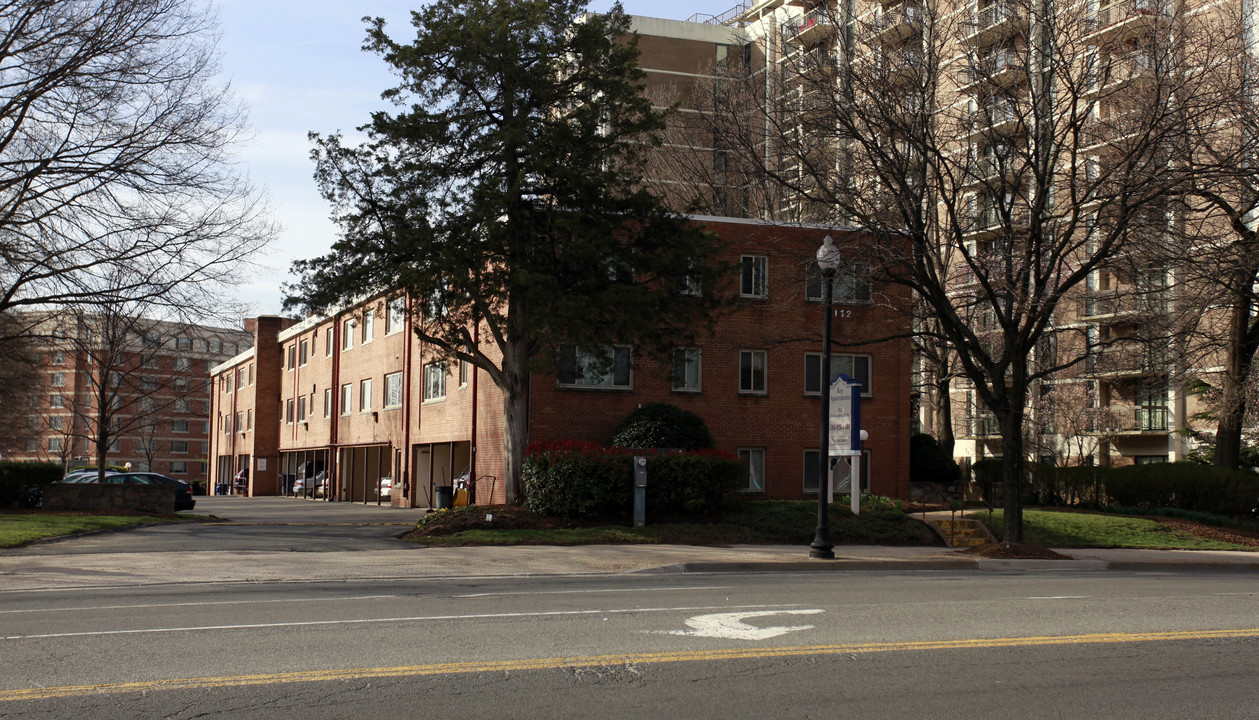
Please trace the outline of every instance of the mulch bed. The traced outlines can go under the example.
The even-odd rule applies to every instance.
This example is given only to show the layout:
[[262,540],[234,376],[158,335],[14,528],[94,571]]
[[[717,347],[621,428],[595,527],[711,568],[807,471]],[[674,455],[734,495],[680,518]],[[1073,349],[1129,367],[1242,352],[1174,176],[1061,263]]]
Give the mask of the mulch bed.
[[1190,533],[1208,539],[1253,547],[1259,547],[1259,533],[1233,528],[1222,528],[1180,519],[1155,517],[1151,518],[1161,525],[1174,529]]
[[1043,559],[1058,560],[1073,559],[1069,556],[1064,555],[1042,546],[1024,543],[990,543],[977,546],[964,550],[963,554],[977,555],[985,558],[1004,559]]

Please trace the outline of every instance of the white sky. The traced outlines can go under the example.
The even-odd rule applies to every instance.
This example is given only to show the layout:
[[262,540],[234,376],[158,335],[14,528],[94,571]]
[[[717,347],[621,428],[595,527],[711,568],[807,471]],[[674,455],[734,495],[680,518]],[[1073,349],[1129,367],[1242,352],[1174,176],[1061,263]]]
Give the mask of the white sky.
[[[221,65],[239,100],[247,107],[254,139],[242,148],[241,158],[252,180],[266,189],[275,218],[283,229],[267,256],[259,261],[268,268],[254,277],[242,278],[238,299],[253,305],[253,314],[279,314],[281,307],[281,284],[292,279],[288,271],[293,260],[326,254],[336,236],[336,229],[329,219],[329,208],[315,187],[307,133],[350,132],[367,121],[371,110],[384,107],[379,93],[395,84],[392,76],[379,56],[361,51],[365,32],[362,16],[384,16],[395,39],[406,40],[411,34],[409,11],[423,3],[415,0],[213,0],[219,14]],[[688,4],[658,0],[623,0],[623,6],[628,14],[683,20],[697,12],[718,14],[737,4],[735,0],[691,0]],[[594,0],[589,9],[605,12],[611,5],[611,0]]]

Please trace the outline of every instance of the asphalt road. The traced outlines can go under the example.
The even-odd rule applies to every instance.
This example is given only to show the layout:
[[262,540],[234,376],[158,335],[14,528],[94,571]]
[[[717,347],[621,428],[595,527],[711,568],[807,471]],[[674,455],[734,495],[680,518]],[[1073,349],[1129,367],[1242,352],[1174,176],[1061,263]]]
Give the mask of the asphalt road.
[[179,717],[635,717],[803,718],[808,717],[1249,718],[1259,716],[1259,590],[1254,573],[1051,573],[851,572],[415,580],[269,584],[194,584],[163,587],[0,592],[0,717],[96,718]]

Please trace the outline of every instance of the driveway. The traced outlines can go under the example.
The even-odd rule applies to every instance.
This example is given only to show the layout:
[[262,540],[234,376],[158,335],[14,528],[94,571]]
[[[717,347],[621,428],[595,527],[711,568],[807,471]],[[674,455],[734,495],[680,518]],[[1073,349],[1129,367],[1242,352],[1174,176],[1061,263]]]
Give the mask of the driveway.
[[196,509],[182,514],[203,516],[218,521],[177,523],[90,535],[31,545],[3,553],[26,555],[55,555],[101,553],[194,552],[229,551],[333,552],[401,549],[409,546],[396,538],[415,526],[424,509],[398,509],[387,506],[337,503],[278,497],[247,498],[236,496],[198,497]]

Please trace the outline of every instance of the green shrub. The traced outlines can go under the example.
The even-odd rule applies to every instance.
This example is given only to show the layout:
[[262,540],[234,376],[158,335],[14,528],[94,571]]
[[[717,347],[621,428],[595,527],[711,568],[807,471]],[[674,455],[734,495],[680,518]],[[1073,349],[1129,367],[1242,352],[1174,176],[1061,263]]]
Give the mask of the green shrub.
[[1137,507],[1146,510],[1157,508],[1170,508],[1235,517],[1247,514],[1259,498],[1259,473],[1188,463],[1161,463],[1150,465],[1136,465],[1113,469],[1107,476],[1105,485],[1106,493],[1116,505]]
[[667,403],[646,403],[634,410],[613,433],[610,444],[615,447],[632,448],[664,448],[689,450],[708,449],[713,447],[713,438],[703,419],[698,415]]
[[990,458],[977,461],[971,467],[972,478],[978,486],[984,501],[990,504],[997,502],[999,498],[998,493],[1002,487],[1003,460],[999,458]]
[[[627,521],[633,516],[633,456],[627,450],[601,447],[591,442],[535,443],[526,455],[523,471],[527,508],[544,515],[580,520],[604,520]],[[746,484],[746,466],[728,454],[711,452],[647,455],[647,513],[649,518],[716,516],[720,511],[723,498],[731,490]]]
[[1106,479],[1115,469],[1104,466],[1082,466],[1060,467],[1036,464],[1032,466],[1029,491],[1034,504],[1046,506],[1075,506],[1082,505],[1097,506],[1105,502],[1105,494],[1104,490]]
[[61,465],[54,463],[0,461],[0,507],[36,507],[42,502],[43,486],[61,480],[64,475]]
[[921,482],[946,484],[958,482],[962,473],[953,459],[945,456],[935,438],[929,434],[919,433],[910,437],[910,482]]

